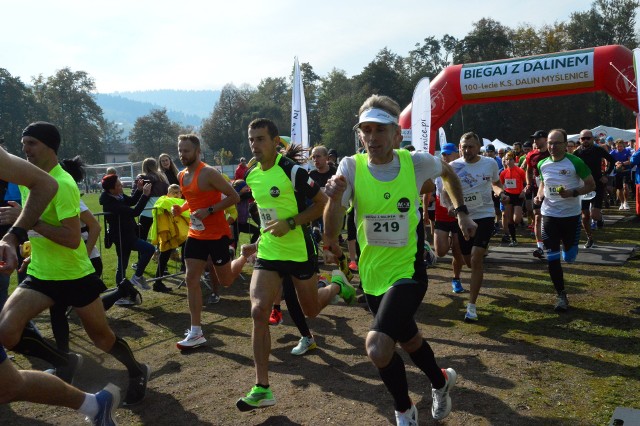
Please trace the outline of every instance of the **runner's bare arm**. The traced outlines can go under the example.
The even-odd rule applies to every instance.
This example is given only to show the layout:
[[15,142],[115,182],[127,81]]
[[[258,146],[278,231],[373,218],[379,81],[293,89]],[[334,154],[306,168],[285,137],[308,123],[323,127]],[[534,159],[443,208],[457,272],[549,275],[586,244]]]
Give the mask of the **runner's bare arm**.
[[[26,201],[20,215],[12,226],[24,229],[30,229],[40,216],[57,191],[59,185],[50,175],[33,165],[0,149],[0,179],[29,187],[30,195]],[[0,242],[0,261],[5,262],[0,267],[0,272],[8,273],[17,267],[16,247],[20,242],[15,234],[7,232]]]
[[[342,226],[343,220],[346,210],[342,205],[342,196],[347,186],[346,179],[342,176],[336,175],[329,179],[325,187],[325,192],[329,198],[323,214],[324,230],[323,242],[325,247],[328,247],[330,252],[335,255],[339,255],[341,251],[338,243],[338,239]],[[333,261],[327,257],[327,250],[325,250],[325,261]]]
[[[206,190],[215,190],[219,191],[225,195],[223,199],[211,206],[215,212],[227,209],[227,208],[240,202],[240,198],[229,182],[227,182],[220,172],[211,167],[206,167],[201,171],[198,182],[200,187]],[[195,217],[202,220],[210,214],[207,208],[197,209],[193,214]]]
[[33,230],[37,232],[46,238],[58,244],[75,250],[79,245],[81,240],[80,223],[79,215],[74,217],[63,219],[60,221],[61,225],[59,226],[50,225],[40,220],[34,225]]
[[[445,191],[446,191],[452,201],[454,207],[456,208],[464,205],[464,200],[460,180],[450,165],[443,161],[442,162],[442,170],[441,175]],[[477,225],[465,212],[458,212],[457,215],[460,228],[465,238],[468,239],[474,236],[476,231]]]

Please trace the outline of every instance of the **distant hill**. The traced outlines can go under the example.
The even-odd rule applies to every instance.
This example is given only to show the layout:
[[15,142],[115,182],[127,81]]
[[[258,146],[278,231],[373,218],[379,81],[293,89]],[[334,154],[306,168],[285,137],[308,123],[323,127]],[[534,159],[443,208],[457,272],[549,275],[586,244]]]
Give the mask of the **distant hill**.
[[200,126],[203,119],[210,115],[220,96],[220,91],[190,91],[168,90],[154,90],[152,91],[126,92],[119,92],[95,95],[96,101],[103,110],[105,118],[122,124],[126,135],[132,129],[137,118],[147,114],[153,109],[166,108],[170,119],[184,125]]

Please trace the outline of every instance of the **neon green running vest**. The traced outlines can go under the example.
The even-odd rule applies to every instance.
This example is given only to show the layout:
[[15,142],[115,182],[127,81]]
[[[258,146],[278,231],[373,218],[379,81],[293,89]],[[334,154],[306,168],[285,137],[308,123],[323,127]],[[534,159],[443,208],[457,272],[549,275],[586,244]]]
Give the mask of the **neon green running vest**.
[[381,182],[373,177],[368,168],[368,156],[364,154],[354,154],[356,162],[354,201],[356,212],[357,239],[361,249],[359,268],[363,289],[366,294],[377,296],[384,294],[394,283],[401,279],[411,279],[414,275],[414,265],[417,249],[417,238],[419,195],[416,187],[413,163],[410,152],[402,149],[395,151],[400,161],[400,172],[391,182]]

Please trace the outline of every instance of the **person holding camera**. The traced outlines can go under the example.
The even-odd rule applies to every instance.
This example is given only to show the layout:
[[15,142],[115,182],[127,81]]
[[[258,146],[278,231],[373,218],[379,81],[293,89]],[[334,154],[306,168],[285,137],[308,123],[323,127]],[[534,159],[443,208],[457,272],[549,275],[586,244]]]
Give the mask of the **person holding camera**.
[[126,268],[128,264],[131,251],[136,251],[140,254],[135,274],[130,281],[138,288],[146,290],[150,289],[144,278],[143,274],[155,251],[154,246],[137,236],[135,217],[139,216],[149,199],[152,188],[152,184],[141,179],[136,180],[137,189],[132,196],[128,196],[123,193],[123,186],[116,174],[107,174],[102,179],[103,192],[100,197],[99,202],[103,207],[108,225],[108,237],[114,243],[118,257],[116,276],[116,284],[121,282],[126,276]]

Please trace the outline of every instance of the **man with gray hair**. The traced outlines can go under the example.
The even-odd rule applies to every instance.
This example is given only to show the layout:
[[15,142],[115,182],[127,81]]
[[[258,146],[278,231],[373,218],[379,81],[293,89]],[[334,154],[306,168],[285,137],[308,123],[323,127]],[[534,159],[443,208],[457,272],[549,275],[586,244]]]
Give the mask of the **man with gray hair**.
[[338,238],[346,209],[353,203],[357,228],[357,238],[362,250],[359,267],[363,291],[374,320],[366,340],[366,351],[393,398],[397,425],[418,425],[418,411],[409,396],[404,360],[396,351],[397,342],[431,381],[433,399],[432,412],[434,419],[444,419],[451,412],[451,400],[449,393],[455,384],[457,375],[452,368],[442,369],[438,366],[433,351],[419,331],[414,317],[427,290],[427,275],[423,265],[424,231],[419,210],[420,191],[426,181],[441,176],[451,195],[460,227],[466,238],[473,236],[476,226],[468,217],[468,212],[464,204],[459,180],[449,165],[427,153],[396,149],[402,137],[398,123],[400,106],[390,97],[373,95],[364,102],[359,111],[359,121],[354,128],[367,153],[344,158],[340,163],[337,174],[328,181],[325,189],[330,201],[324,211],[326,260],[335,262],[340,252]]

